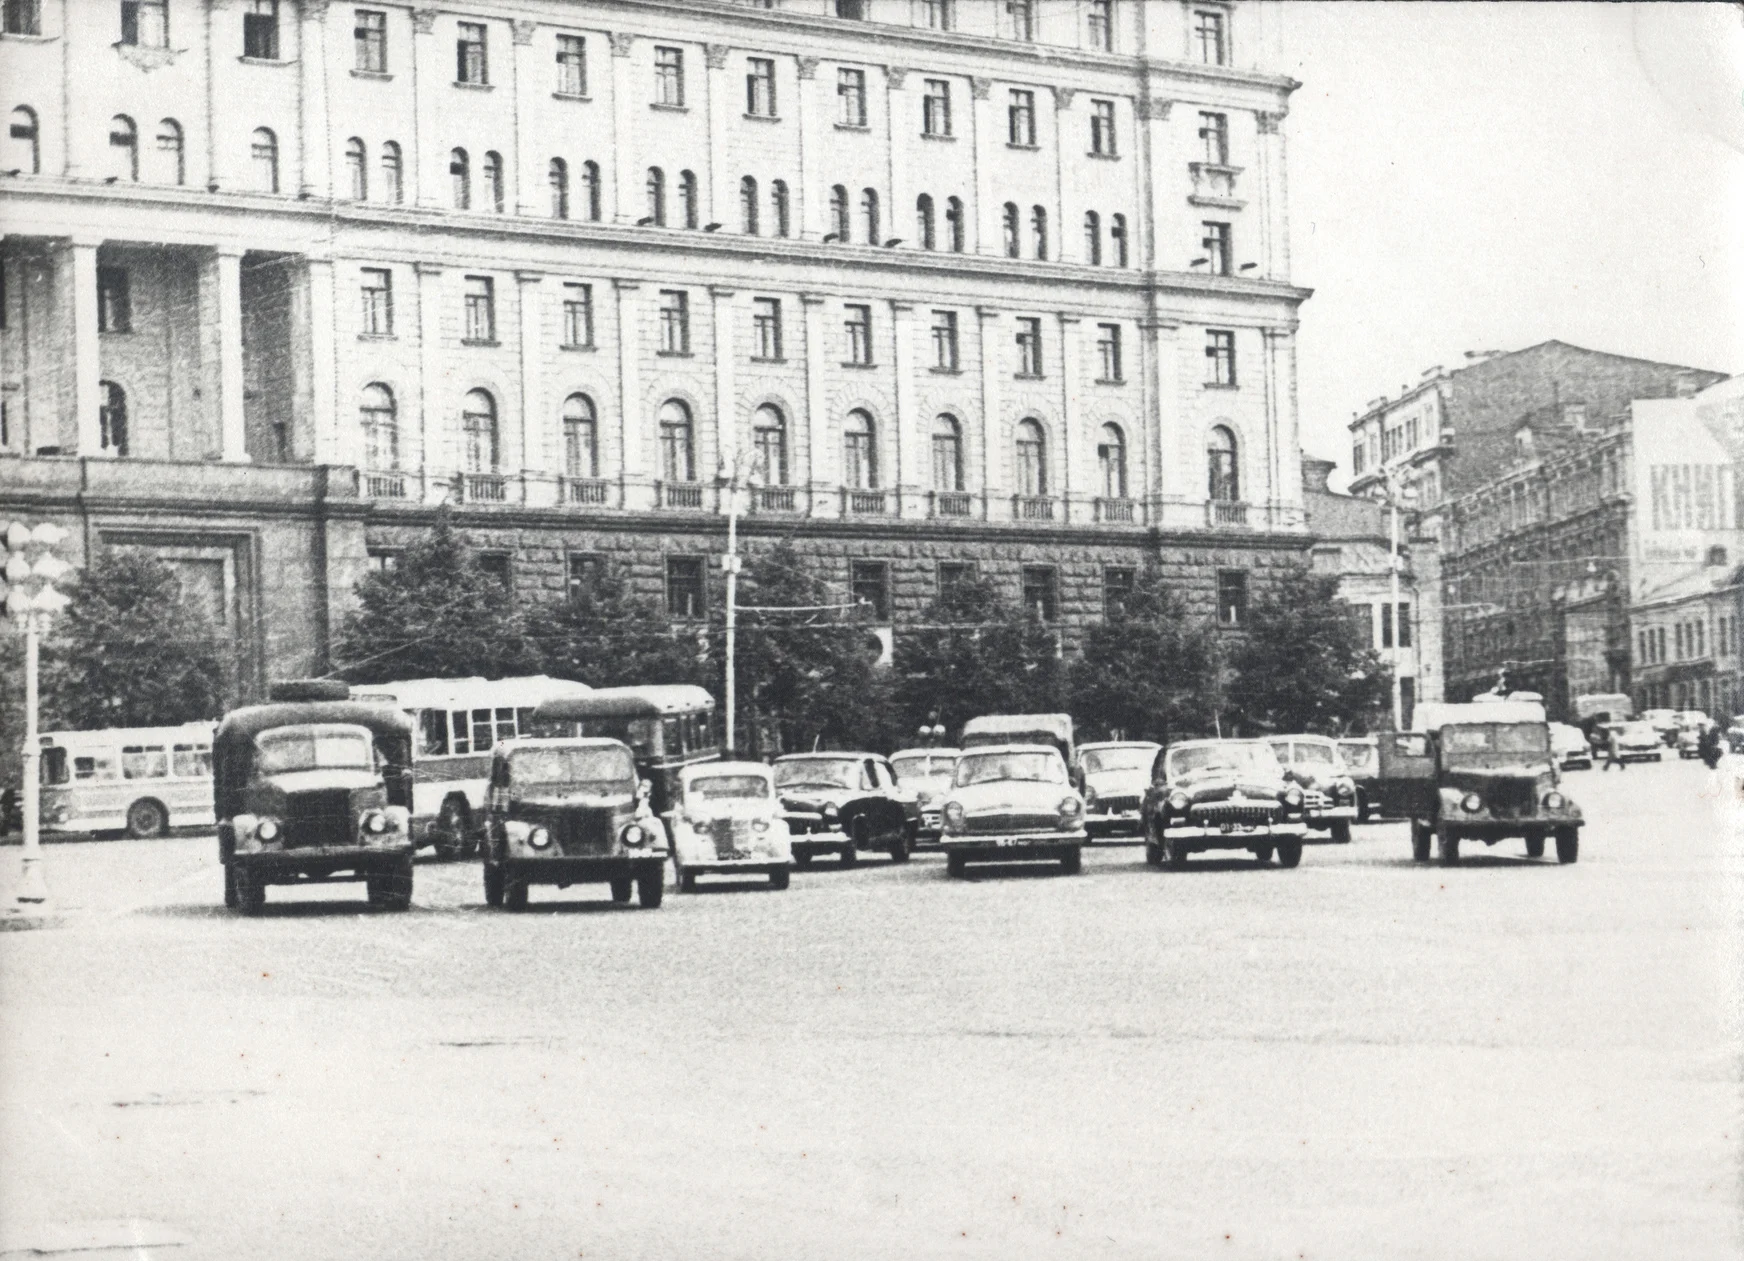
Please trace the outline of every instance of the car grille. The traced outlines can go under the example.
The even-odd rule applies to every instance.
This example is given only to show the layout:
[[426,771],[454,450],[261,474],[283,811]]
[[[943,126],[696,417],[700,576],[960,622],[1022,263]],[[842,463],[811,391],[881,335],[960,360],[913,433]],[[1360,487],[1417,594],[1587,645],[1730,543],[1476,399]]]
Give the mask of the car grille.
[[1095,808],[1098,813],[1115,813],[1131,811],[1135,811],[1139,808],[1140,800],[1136,795],[1125,796],[1099,797]]
[[715,845],[717,858],[724,861],[751,857],[753,830],[750,820],[716,819],[707,824],[705,831]]
[[1311,811],[1327,809],[1332,803],[1328,795],[1319,789],[1309,789],[1304,791],[1304,808]]
[[966,821],[966,831],[971,834],[997,834],[1033,831],[1053,831],[1058,829],[1059,820],[1056,814],[1014,813],[1001,813],[971,816]]
[[356,841],[351,811],[350,792],[346,788],[293,793],[286,802],[284,848],[350,845]]
[[1218,826],[1224,824],[1241,824],[1254,825],[1271,823],[1274,815],[1273,807],[1263,803],[1220,802],[1193,806],[1190,811],[1190,817],[1197,826]]
[[1493,783],[1483,795],[1492,814],[1498,817],[1519,817],[1534,814],[1536,805],[1536,783],[1528,780],[1501,780]]

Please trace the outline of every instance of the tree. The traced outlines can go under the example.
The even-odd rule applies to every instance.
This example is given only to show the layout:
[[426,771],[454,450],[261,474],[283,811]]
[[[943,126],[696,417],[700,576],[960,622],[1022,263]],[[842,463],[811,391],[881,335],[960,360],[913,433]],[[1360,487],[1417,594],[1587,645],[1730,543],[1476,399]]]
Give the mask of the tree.
[[1051,628],[1001,596],[991,582],[977,576],[953,582],[924,613],[921,628],[898,635],[895,650],[897,708],[904,731],[913,731],[935,713],[948,730],[955,731],[969,718],[984,714],[1056,712],[1062,709],[1062,667],[1056,635]]
[[[674,631],[669,618],[656,601],[635,595],[623,575],[614,568],[603,568],[592,581],[576,591],[568,604],[540,619],[548,669],[561,676],[576,679],[595,687],[675,683],[711,684],[715,670],[712,647],[704,649],[705,660],[699,661],[698,639]],[[714,642],[705,627],[703,645]]]
[[418,677],[500,677],[537,672],[542,666],[540,648],[527,635],[526,620],[514,595],[498,578],[480,568],[470,547],[454,532],[448,513],[442,512],[430,534],[403,551],[395,568],[367,575],[356,587],[360,607],[345,621],[336,650],[336,673],[353,682],[379,682]]
[[1070,667],[1070,695],[1075,718],[1083,731],[1119,731],[1124,738],[1166,742],[1172,738],[1205,734],[1212,729],[1220,658],[1215,630],[1209,624],[1189,618],[1181,601],[1156,572],[1147,570],[1140,575],[1131,592],[1085,634],[1081,657]]
[[1352,616],[1351,607],[1337,598],[1337,578],[1316,575],[1298,570],[1250,605],[1247,633],[1231,655],[1233,677],[1227,697],[1234,716],[1249,733],[1273,732],[1338,734],[1368,724],[1383,712],[1390,694],[1390,674]]
[[131,548],[113,548],[93,556],[70,590],[71,602],[52,626],[43,661],[43,725],[80,729],[169,725],[218,718],[223,712],[229,677],[226,648],[219,629],[183,601],[181,583],[174,570],[151,553]]

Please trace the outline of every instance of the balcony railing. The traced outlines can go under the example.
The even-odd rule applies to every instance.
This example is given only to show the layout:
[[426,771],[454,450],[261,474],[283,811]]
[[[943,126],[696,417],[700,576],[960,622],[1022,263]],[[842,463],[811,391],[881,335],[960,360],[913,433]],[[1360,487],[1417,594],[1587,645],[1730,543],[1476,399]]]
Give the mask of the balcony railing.
[[1208,513],[1208,524],[1211,528],[1228,527],[1245,527],[1249,524],[1248,517],[1249,506],[1246,502],[1215,500],[1210,500],[1207,505]]
[[463,473],[459,475],[460,498],[465,503],[506,503],[509,499],[509,480],[506,475],[491,473]]
[[759,486],[753,488],[752,502],[754,512],[797,512],[797,488],[784,486]]
[[1095,502],[1096,517],[1098,521],[1110,523],[1132,523],[1137,520],[1136,505],[1133,500],[1122,498],[1098,498]]
[[970,492],[958,491],[938,491],[933,493],[933,516],[941,518],[970,518],[973,514],[973,499]]
[[1193,190],[1188,199],[1194,204],[1238,209],[1243,203],[1237,198],[1237,178],[1241,173],[1242,168],[1218,164],[1194,162],[1188,164],[1193,182]]
[[1054,501],[1049,497],[1018,495],[1013,498],[1013,515],[1016,520],[1051,521],[1055,518]]
[[609,504],[611,484],[608,480],[593,478],[573,478],[565,477],[563,499],[566,504],[593,506]]
[[363,475],[363,493],[366,498],[402,500],[408,498],[408,486],[407,477],[404,473],[394,472],[366,471]]
[[701,510],[704,506],[704,486],[700,483],[661,482],[657,484],[660,506],[671,509],[692,510]]
[[849,515],[883,515],[887,513],[887,499],[884,490],[860,489],[849,489],[843,491],[845,513]]

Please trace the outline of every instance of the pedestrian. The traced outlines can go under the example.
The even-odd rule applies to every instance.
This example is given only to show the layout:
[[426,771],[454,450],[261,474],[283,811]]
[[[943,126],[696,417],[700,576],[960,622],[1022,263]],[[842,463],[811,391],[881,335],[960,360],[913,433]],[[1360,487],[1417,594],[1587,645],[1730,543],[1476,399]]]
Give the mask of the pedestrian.
[[1709,723],[1703,726],[1699,735],[1697,748],[1699,757],[1710,769],[1715,769],[1721,757],[1719,729],[1716,724]]
[[1627,768],[1621,754],[1620,731],[1617,727],[1612,727],[1607,730],[1606,749],[1606,759],[1601,769],[1608,770],[1612,765],[1616,765],[1620,771]]

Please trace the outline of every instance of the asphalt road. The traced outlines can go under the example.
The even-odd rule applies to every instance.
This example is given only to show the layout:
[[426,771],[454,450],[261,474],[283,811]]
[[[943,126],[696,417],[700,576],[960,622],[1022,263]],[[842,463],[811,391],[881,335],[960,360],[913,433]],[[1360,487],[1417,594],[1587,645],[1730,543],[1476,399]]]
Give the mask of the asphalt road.
[[1526,861],[1518,841],[1478,853],[1458,869],[1412,865],[1403,824],[1361,827],[1351,847],[1311,849],[1296,871],[1202,858],[1183,874],[1148,869],[1134,846],[1097,847],[1080,876],[987,873],[950,882],[938,856],[798,873],[790,890],[670,894],[658,912],[614,907],[600,890],[536,891],[529,914],[486,911],[475,866],[419,864],[413,912],[371,913],[354,885],[249,921],[224,912],[211,840],[53,845],[46,860],[65,926],[0,936],[0,1249],[131,1238],[148,1246],[117,1255],[175,1258],[1329,1258],[1730,1258],[1740,1253],[1740,925],[1744,832],[1723,823],[1707,771],[1676,762],[1567,777],[1590,819],[1578,866]]

